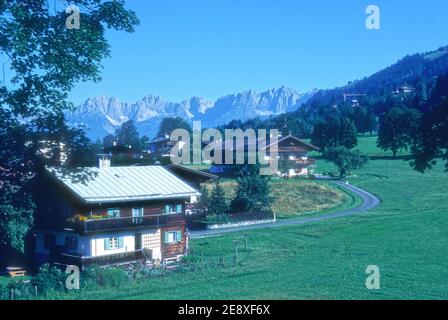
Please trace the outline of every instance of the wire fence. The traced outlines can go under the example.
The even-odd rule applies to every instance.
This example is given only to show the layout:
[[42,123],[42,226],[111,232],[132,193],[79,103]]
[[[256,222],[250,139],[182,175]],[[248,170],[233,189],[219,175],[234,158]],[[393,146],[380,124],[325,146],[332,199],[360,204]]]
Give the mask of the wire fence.
[[[194,248],[190,248],[185,256],[178,260],[153,263],[146,263],[142,261],[138,263],[107,268],[91,267],[83,271],[80,276],[80,291],[87,290],[96,290],[107,287],[114,287],[118,288],[133,281],[138,282],[171,275],[192,272],[199,272],[214,268],[228,268],[241,266],[243,262],[251,259],[253,248],[249,246],[248,234],[221,244],[223,247],[208,246],[206,242],[199,243]],[[43,299],[65,294],[69,291],[66,287],[65,279],[66,275],[61,271],[55,272],[54,268],[45,271],[48,275],[41,273],[29,280],[13,280],[7,285],[0,286],[0,300],[26,300]],[[38,277],[46,279],[43,281],[36,281]]]

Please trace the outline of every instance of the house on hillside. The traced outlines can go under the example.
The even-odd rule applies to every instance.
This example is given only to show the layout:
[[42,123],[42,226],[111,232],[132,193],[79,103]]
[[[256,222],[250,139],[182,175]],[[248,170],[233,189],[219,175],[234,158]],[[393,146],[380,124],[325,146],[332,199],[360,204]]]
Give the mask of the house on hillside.
[[186,203],[193,197],[201,196],[199,192],[164,168],[159,166],[125,167],[111,167],[100,158],[100,168],[86,168],[91,175],[90,180],[83,182],[77,182],[55,170],[49,170],[46,186],[40,197],[35,233],[35,257],[37,266],[47,262],[54,264],[86,266],[91,265],[109,265],[122,264],[144,260],[149,261],[178,259],[186,253],[188,245],[185,220]]
[[[311,173],[311,169],[315,164],[315,160],[308,156],[310,151],[319,151],[319,148],[296,137],[290,134],[281,138],[275,143],[268,144],[267,146],[262,149],[266,152],[266,160],[270,162],[278,161],[279,167],[279,174],[287,177],[304,176]],[[271,152],[275,147],[277,150],[277,156],[275,159]]]
[[[225,159],[225,152],[234,152],[239,148],[244,151],[245,158],[247,158],[248,153],[254,150],[257,152],[262,150],[266,155],[264,161],[271,163],[278,160],[278,170],[277,175],[285,177],[305,176],[311,173],[312,168],[315,164],[315,160],[308,156],[311,151],[319,151],[319,148],[296,137],[291,134],[283,137],[281,135],[274,144],[271,139],[266,139],[253,144],[246,141],[238,147],[235,141],[228,140],[224,141],[219,141],[215,143],[210,143],[205,147],[213,150],[213,152],[222,152],[222,159]],[[235,166],[228,164],[213,164],[209,172],[216,174],[227,174],[235,171]],[[277,150],[277,156],[272,155],[275,147]]]

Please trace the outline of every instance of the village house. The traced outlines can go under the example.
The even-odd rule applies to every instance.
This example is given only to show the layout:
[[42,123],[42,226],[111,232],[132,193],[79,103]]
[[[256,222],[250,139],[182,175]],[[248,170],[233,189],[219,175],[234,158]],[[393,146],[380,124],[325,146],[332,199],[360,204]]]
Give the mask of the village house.
[[[265,154],[264,161],[271,165],[276,161],[278,165],[277,175],[284,177],[306,176],[312,173],[312,169],[315,164],[315,160],[309,156],[309,152],[321,150],[318,147],[304,141],[291,134],[283,137],[280,135],[275,143],[270,139],[259,140],[255,143],[251,143],[246,140],[240,147],[244,153],[246,159],[251,149]],[[238,147],[234,138],[234,141],[228,140],[208,143],[205,148],[209,150],[213,149],[213,153],[222,152],[222,159],[225,159],[225,152],[235,153]],[[218,174],[225,174],[235,170],[235,166],[231,164],[226,164],[213,164],[210,170],[211,173]],[[273,155],[276,151],[277,155]]]
[[87,168],[91,178],[86,182],[77,181],[54,170],[49,170],[47,188],[42,193],[37,217],[35,233],[35,258],[38,266],[48,262],[53,264],[86,266],[91,265],[114,265],[144,260],[149,261],[162,261],[180,259],[188,250],[188,239],[185,221],[186,204],[201,195],[198,191],[161,166],[110,167],[110,160],[103,155],[99,168]]
[[[267,144],[262,150],[266,152],[266,156],[265,160],[271,162],[277,161],[279,165],[277,174],[282,176],[291,178],[297,176],[305,176],[311,174],[311,169],[315,164],[315,160],[308,155],[312,151],[319,151],[319,148],[296,137],[291,134],[288,135],[280,138],[275,143]],[[277,156],[275,157],[272,152],[275,147]]]

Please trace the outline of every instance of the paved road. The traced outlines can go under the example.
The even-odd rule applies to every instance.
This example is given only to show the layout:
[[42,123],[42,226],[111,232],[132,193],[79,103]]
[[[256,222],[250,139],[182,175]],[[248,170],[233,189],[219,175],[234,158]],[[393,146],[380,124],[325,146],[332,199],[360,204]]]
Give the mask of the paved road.
[[354,193],[362,199],[362,204],[355,208],[321,215],[315,217],[301,218],[295,218],[283,220],[272,223],[253,225],[215,230],[190,231],[190,238],[203,238],[233,232],[257,229],[281,227],[295,225],[299,225],[309,223],[318,222],[343,217],[362,213],[378,206],[381,202],[379,198],[372,194],[362,189],[340,181],[331,180],[327,177],[320,177],[319,180],[326,180]]

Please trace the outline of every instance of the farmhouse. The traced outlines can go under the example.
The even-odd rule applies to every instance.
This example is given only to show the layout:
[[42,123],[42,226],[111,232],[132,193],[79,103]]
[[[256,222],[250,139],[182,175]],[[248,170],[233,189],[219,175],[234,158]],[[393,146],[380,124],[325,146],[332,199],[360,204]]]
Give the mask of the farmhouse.
[[[266,139],[251,143],[244,140],[244,145],[239,147],[244,151],[246,159],[250,150],[265,155],[264,161],[268,163],[271,167],[275,167],[273,162],[277,162],[278,166],[277,175],[287,177],[303,176],[311,173],[311,169],[315,164],[315,160],[309,157],[310,151],[319,151],[319,148],[296,137],[291,134],[283,137],[280,136],[274,143],[271,139]],[[226,152],[233,153],[237,149],[235,141],[227,140],[212,144],[208,144],[208,148],[213,148],[215,152],[221,152],[223,159]],[[234,170],[233,166],[228,164],[213,164],[209,172],[216,174],[222,174]]]
[[[266,152],[266,160],[270,162],[278,161],[279,165],[279,169],[278,174],[289,177],[308,175],[310,172],[310,168],[315,165],[315,160],[309,157],[309,152],[314,151],[319,151],[319,148],[296,137],[291,134],[279,139],[275,143],[269,144],[265,147],[261,149]],[[274,156],[274,148],[277,154],[278,155]]]
[[100,168],[85,168],[91,177],[86,181],[77,181],[54,170],[49,170],[48,183],[51,187],[42,192],[40,201],[41,205],[38,211],[35,234],[35,257],[37,265],[49,262],[54,264],[83,266],[120,264],[144,260],[148,261],[177,259],[186,253],[188,242],[184,217],[186,205],[193,198],[200,196],[199,192],[161,166],[123,167],[110,167],[110,162],[105,159],[100,159]]

